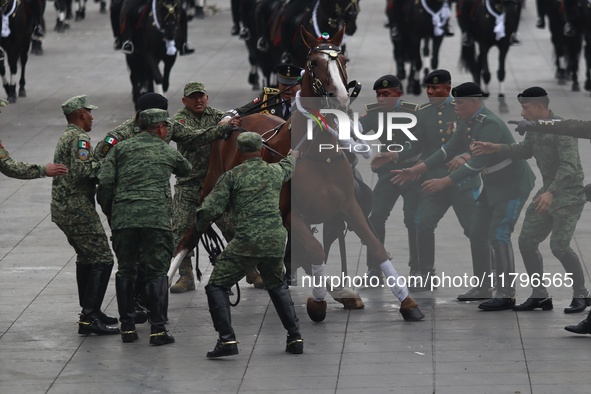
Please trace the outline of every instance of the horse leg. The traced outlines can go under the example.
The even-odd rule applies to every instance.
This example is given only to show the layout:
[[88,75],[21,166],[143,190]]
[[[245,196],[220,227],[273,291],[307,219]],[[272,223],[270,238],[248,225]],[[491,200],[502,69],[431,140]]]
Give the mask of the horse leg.
[[509,46],[510,45],[506,45],[499,49],[499,67],[497,73],[497,78],[499,82],[499,91],[498,95],[499,99],[499,111],[502,113],[509,113],[508,107],[506,103],[503,84],[506,74],[505,68],[506,56],[508,52]]
[[10,77],[8,81],[4,81],[4,86],[7,93],[7,99],[10,103],[14,103],[17,101],[16,88],[16,81],[18,68],[18,57],[13,55],[14,56],[9,56],[8,60],[10,72]]
[[24,47],[26,48],[21,50],[21,55],[20,59],[21,69],[21,74],[19,82],[19,91],[18,93],[19,97],[25,97],[27,96],[25,88],[26,81],[25,78],[25,74],[26,66],[28,59],[28,50],[30,43],[29,41]]
[[163,81],[163,77],[160,71],[158,61],[152,56],[148,56],[148,70],[154,85],[152,91],[161,95],[164,95]]
[[439,53],[443,39],[443,38],[444,37],[440,36],[433,39],[433,46],[431,60],[431,69],[434,70],[438,69],[439,55]]
[[420,95],[421,85],[419,80],[419,76],[422,68],[422,63],[420,49],[420,39],[418,40],[415,39],[410,42],[410,55],[411,61],[409,79],[409,83],[408,87],[407,92],[416,95]]
[[409,295],[408,289],[404,280],[401,280],[399,275],[391,262],[390,257],[383,244],[380,242],[371,229],[362,211],[357,202],[354,198],[349,198],[343,206],[342,212],[346,217],[350,228],[358,235],[362,242],[367,246],[368,254],[377,261],[382,261],[380,267],[386,280],[385,282],[393,294],[401,303],[400,312],[406,321],[417,321],[423,319],[424,316],[413,299]]
[[162,83],[163,91],[167,92],[169,88],[169,84],[170,74],[173,66],[176,60],[176,56],[172,57],[171,58],[170,56],[165,58],[164,63],[164,70],[162,79]]
[[[483,92],[485,97],[488,97],[490,94],[489,87],[488,87],[491,77],[491,76],[488,64],[488,52],[491,47],[485,47],[482,45],[480,45],[480,51],[478,61],[478,68],[482,77],[483,85]],[[480,85],[480,74],[477,81],[476,79],[475,82]]]

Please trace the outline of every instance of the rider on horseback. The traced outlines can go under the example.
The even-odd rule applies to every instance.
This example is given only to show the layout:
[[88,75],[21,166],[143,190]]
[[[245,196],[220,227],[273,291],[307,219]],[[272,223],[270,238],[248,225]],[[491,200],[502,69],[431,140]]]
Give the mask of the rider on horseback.
[[[400,41],[402,37],[401,27],[406,21],[408,11],[410,8],[410,0],[388,0],[386,11],[386,14],[388,18],[388,22],[387,26],[390,30],[391,41]],[[446,36],[452,36],[455,34],[450,30],[449,23],[449,18],[442,27],[444,32],[442,33]],[[449,9],[449,4],[448,0],[442,0],[442,7],[447,5]]]
[[[120,3],[113,2],[111,9],[111,19],[113,30],[115,36],[114,49],[119,50],[125,54],[132,54],[134,51],[134,45],[132,39],[134,28],[141,20],[138,20],[138,15],[141,9],[149,5],[148,0],[124,0]],[[192,54],[196,51],[189,43],[187,37],[187,20],[186,15],[183,10],[179,19],[180,23],[179,27],[182,31],[182,44],[179,52],[180,56]],[[119,13],[120,28],[116,30],[114,18]]]
[[564,16],[566,20],[563,33],[567,37],[574,37],[576,34],[575,21],[577,12],[576,8],[578,7],[578,0],[564,0],[563,4],[564,8]]

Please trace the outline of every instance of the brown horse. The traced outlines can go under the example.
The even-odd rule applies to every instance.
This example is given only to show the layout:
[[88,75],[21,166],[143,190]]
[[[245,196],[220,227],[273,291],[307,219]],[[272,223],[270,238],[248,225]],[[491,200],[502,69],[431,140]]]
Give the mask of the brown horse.
[[[347,110],[349,102],[347,87],[346,60],[339,47],[344,34],[343,28],[331,39],[317,39],[302,28],[302,38],[309,49],[301,91],[295,103],[297,110],[292,112],[291,119],[284,123],[280,118],[263,115],[252,115],[242,119],[242,128],[262,134],[267,146],[264,153],[264,159],[273,162],[286,155],[291,147],[300,151],[301,155],[290,183],[284,187],[280,204],[285,226],[290,232],[292,239],[293,260],[309,262],[302,267],[312,276],[313,297],[308,298],[307,307],[308,314],[313,321],[323,321],[326,315],[325,297],[327,293],[324,271],[324,249],[310,230],[311,225],[325,223],[339,215],[344,217],[350,229],[356,232],[374,259],[382,262],[381,267],[386,277],[388,285],[401,303],[400,311],[406,321],[417,321],[424,317],[417,305],[409,296],[405,285],[398,286],[398,275],[391,262],[387,251],[373,233],[355,197],[353,171],[343,152],[338,150],[338,142],[335,136],[325,130],[314,128],[312,138],[308,138],[308,119],[321,108],[316,105],[318,101],[329,104],[332,109]],[[204,196],[208,193],[221,173],[237,164],[234,157],[237,132],[230,139],[214,144],[208,172],[204,187]],[[348,308],[360,308],[364,305],[355,293],[354,299],[338,293],[332,296]],[[334,129],[334,120],[328,117],[320,120]],[[320,146],[333,148],[319,150]],[[315,98],[311,102],[306,98]]]

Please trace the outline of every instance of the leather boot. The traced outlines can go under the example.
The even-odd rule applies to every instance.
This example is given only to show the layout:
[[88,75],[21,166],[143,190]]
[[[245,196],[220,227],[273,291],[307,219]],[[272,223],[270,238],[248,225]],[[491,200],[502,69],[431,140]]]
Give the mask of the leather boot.
[[239,354],[235,334],[231,324],[231,319],[230,304],[228,290],[222,286],[212,285],[208,284],[205,288],[208,301],[209,309],[215,330],[219,333],[219,338],[214,349],[207,353],[207,358],[214,358]]
[[[435,273],[434,265],[435,261],[435,236],[433,231],[419,231],[415,235],[416,242],[414,246],[417,251],[417,257],[420,274],[422,279],[411,288],[412,291],[417,292],[430,291],[432,288],[431,283],[432,277]],[[409,230],[409,246],[411,246],[410,240],[411,230]]]
[[88,282],[93,266],[92,264],[80,264],[76,263],[76,276],[78,291],[79,300],[79,304],[81,308],[83,307],[85,294],[87,286],[88,286]]
[[298,319],[296,315],[294,305],[287,284],[283,283],[278,287],[273,289],[269,289],[268,292],[279,317],[284,327],[287,331],[287,342],[285,351],[294,354],[302,354],[304,345],[299,330]]
[[515,292],[513,287],[511,287],[512,277],[510,273],[515,273],[513,248],[511,243],[495,243],[494,249],[497,272],[498,276],[504,274],[504,280],[498,279],[497,282],[495,298],[481,303],[477,308],[488,311],[498,311],[512,309],[515,304]]
[[137,263],[137,273],[135,281],[135,297],[134,295],[135,303],[135,324],[141,324],[147,322],[148,318],[148,311],[146,307],[148,303],[146,291],[146,272],[145,264]]
[[297,267],[292,267],[291,250],[291,236],[289,231],[288,235],[284,259],[284,263],[286,271],[285,274],[285,279],[286,283],[290,286],[298,286],[297,275]]
[[151,326],[150,344],[158,346],[176,342],[173,336],[168,335],[165,326],[167,320],[168,300],[168,276],[162,276],[147,283],[148,305],[149,310],[148,315]]
[[179,273],[181,276],[174,285],[170,286],[170,293],[183,293],[187,291],[195,290],[195,274],[193,274],[193,268],[191,264],[191,256],[188,256],[183,259],[179,268]]
[[100,310],[97,305],[100,298],[105,296],[98,295],[102,288],[107,288],[100,282],[105,280],[105,270],[110,272],[112,266],[104,264],[92,264],[92,269],[90,273],[84,295],[82,308],[82,312],[79,323],[79,334],[88,335],[93,333],[99,335],[113,335],[119,333],[119,329],[115,327],[109,327],[101,321],[97,315]]
[[125,278],[116,276],[116,293],[119,315],[120,315],[121,329],[121,334],[122,342],[127,343],[133,342],[139,338],[135,326],[135,299],[134,280],[130,278]]
[[113,317],[107,315],[101,311],[102,305],[106,292],[109,282],[113,267],[113,264],[105,265],[105,267],[101,273],[100,284],[99,291],[97,295],[96,316],[106,325],[116,325],[118,322],[117,318]]
[[571,248],[559,257],[559,260],[563,266],[566,272],[572,274],[573,286],[573,298],[571,303],[568,307],[564,309],[564,313],[579,313],[584,311],[586,307],[591,305],[591,299],[589,293],[585,287],[585,280],[584,275],[580,261],[576,253]]
[[477,242],[471,240],[470,245],[474,276],[480,279],[484,278],[484,282],[462,294],[458,295],[457,298],[460,301],[477,301],[485,299],[490,299],[492,296],[490,278],[489,274],[491,270],[491,258],[492,252],[489,244],[485,242]]
[[571,332],[578,334],[591,334],[591,313],[589,314],[588,314],[587,318],[582,321],[576,325],[572,325],[568,326],[565,327],[565,330]]

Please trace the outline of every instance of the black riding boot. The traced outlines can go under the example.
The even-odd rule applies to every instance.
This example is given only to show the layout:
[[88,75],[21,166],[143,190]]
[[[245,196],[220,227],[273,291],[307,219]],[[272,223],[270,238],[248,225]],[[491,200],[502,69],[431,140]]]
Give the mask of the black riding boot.
[[169,335],[166,330],[165,325],[167,317],[168,301],[168,276],[163,276],[148,282],[146,287],[148,299],[148,315],[151,326],[150,344],[158,346],[168,344],[174,343],[175,341],[174,337]]
[[586,307],[591,305],[591,297],[585,286],[585,280],[584,275],[580,261],[578,257],[574,251],[571,249],[558,258],[562,264],[566,272],[572,274],[573,286],[573,298],[571,303],[568,307],[564,309],[564,313],[579,313],[584,311]]
[[78,291],[79,300],[79,304],[81,308],[83,307],[86,290],[88,286],[88,281],[90,277],[90,274],[93,268],[93,264],[80,264],[76,263],[76,276]]
[[576,325],[572,325],[568,326],[565,327],[565,330],[578,334],[591,334],[591,312],[586,316],[588,317]]
[[287,284],[285,283],[276,288],[267,290],[280,319],[284,327],[287,331],[287,342],[285,351],[294,354],[302,354],[304,345],[299,330],[298,319],[296,315],[294,305]]
[[135,281],[135,294],[134,298],[135,302],[135,324],[141,324],[145,323],[148,319],[148,312],[146,306],[148,303],[146,292],[146,283],[145,279],[146,275],[145,268],[145,264],[141,264],[137,263],[137,273]]
[[[419,231],[415,235],[415,241],[414,245],[415,253],[418,254],[417,258],[419,273],[422,278],[412,289],[413,291],[418,292],[427,291],[431,290],[431,279],[435,272],[434,268],[435,250],[435,237],[434,232],[428,230],[426,231]],[[412,248],[411,237],[411,230],[409,230],[409,246]],[[413,268],[411,265],[411,277],[413,274]],[[412,249],[411,250],[411,258],[412,256]]]
[[101,311],[102,305],[106,292],[109,282],[113,267],[113,263],[105,266],[101,273],[100,286],[99,291],[97,296],[96,315],[105,325],[114,325],[118,323],[117,318],[108,316]]
[[284,263],[286,271],[285,274],[285,279],[286,283],[290,286],[298,286],[297,275],[297,267],[292,267],[291,244],[291,236],[288,231],[288,235],[284,259]]
[[134,25],[133,10],[128,10],[124,17],[125,22],[122,32],[121,30],[120,40],[122,45],[121,52],[125,54],[132,54],[134,51],[134,45],[132,41],[133,27]]
[[515,304],[515,289],[510,285],[514,277],[510,274],[515,272],[513,248],[511,243],[500,243],[496,242],[494,246],[494,251],[497,273],[497,281],[496,288],[497,290],[494,298],[484,302],[479,305],[479,309],[490,311],[498,311],[512,309]]
[[[521,251],[522,258],[527,271],[533,288],[532,295],[522,304],[514,306],[512,310],[519,311],[531,311],[539,308],[543,310],[549,310],[553,309],[552,299],[550,298],[546,288],[542,283],[543,265],[543,259],[538,249],[530,251]],[[539,281],[539,285],[537,286],[532,285],[534,284]]]
[[82,308],[82,312],[79,323],[79,334],[88,335],[94,333],[98,335],[113,335],[119,333],[119,329],[114,327],[107,326],[100,318],[100,306],[99,302],[104,298],[104,293],[100,294],[101,292],[106,290],[106,286],[101,282],[109,279],[104,272],[108,271],[109,275],[113,265],[102,264],[92,264],[92,269],[89,276],[84,294],[84,298]]
[[460,301],[475,301],[492,298],[491,286],[489,273],[491,272],[491,249],[489,243],[479,243],[471,241],[470,243],[471,255],[473,267],[473,275],[481,280],[484,278],[484,281],[477,286],[472,288],[468,292],[458,295],[457,299]]
[[135,319],[134,280],[130,278],[125,278],[116,276],[116,293],[121,325],[121,335],[123,343],[128,343],[133,342],[138,339],[138,336],[135,325]]
[[215,285],[206,285],[205,289],[208,300],[209,309],[215,330],[219,333],[219,338],[215,347],[212,351],[207,353],[207,358],[214,358],[239,354],[238,353],[237,343],[234,331],[231,325],[231,317],[229,297],[227,288]]

